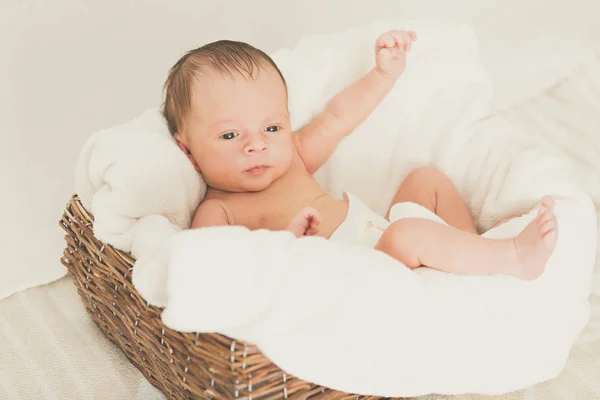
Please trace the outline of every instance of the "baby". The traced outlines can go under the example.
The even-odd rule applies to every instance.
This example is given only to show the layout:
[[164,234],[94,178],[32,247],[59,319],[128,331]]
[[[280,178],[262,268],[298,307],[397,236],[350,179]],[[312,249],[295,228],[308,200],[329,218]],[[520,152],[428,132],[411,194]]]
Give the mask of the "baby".
[[297,236],[318,235],[329,239],[364,245],[385,252],[410,268],[427,267],[452,273],[482,275],[509,274],[528,281],[541,275],[557,241],[557,224],[552,199],[546,196],[542,200],[537,217],[516,237],[509,239],[490,239],[479,236],[467,207],[448,177],[434,168],[421,168],[410,173],[398,189],[386,218],[377,215],[350,193],[345,193],[342,200],[335,199],[323,190],[312,176],[329,158],[340,141],[362,123],[382,100],[405,70],[406,54],[417,39],[415,32],[394,30],[383,34],[375,42],[376,66],[364,76],[336,95],[319,115],[296,132],[292,132],[285,79],[272,59],[263,52],[247,44],[233,41],[218,41],[188,52],[171,68],[165,87],[163,114],[178,145],[205,180],[208,190],[193,219],[192,228],[222,225],[241,225],[251,229],[289,230]]

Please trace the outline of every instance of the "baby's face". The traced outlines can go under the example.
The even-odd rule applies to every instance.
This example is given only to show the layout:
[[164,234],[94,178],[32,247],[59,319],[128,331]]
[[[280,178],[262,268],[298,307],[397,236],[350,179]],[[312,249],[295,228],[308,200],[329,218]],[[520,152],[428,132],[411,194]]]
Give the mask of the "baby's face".
[[198,77],[192,89],[191,111],[185,134],[180,137],[191,152],[188,156],[200,171],[207,185],[215,189],[231,192],[259,191],[266,188],[289,169],[292,159],[293,148],[290,121],[287,105],[287,93],[284,83],[276,71],[271,68],[260,69],[258,77],[253,79],[237,76],[233,79],[222,76],[216,73]]

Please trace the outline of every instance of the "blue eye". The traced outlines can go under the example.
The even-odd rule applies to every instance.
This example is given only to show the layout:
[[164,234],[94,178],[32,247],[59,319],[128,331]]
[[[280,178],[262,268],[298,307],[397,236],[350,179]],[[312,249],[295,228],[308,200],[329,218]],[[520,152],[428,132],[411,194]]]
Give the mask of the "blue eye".
[[229,132],[225,134],[220,137],[226,140],[230,140],[238,136],[239,136],[239,134],[234,132]]
[[280,127],[275,125],[271,126],[268,126],[266,129],[267,132],[276,132],[280,130]]

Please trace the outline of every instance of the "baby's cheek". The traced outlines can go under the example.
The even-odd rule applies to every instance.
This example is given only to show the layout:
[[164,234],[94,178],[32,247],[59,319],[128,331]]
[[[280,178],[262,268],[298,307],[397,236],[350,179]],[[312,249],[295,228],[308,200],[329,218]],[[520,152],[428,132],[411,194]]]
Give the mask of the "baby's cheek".
[[228,190],[231,182],[231,176],[228,172],[230,171],[220,171],[214,168],[208,168],[201,172],[203,179],[208,186],[217,189],[224,190]]
[[215,180],[215,175],[219,170],[218,159],[212,159],[212,157],[201,156],[197,158],[197,163],[205,181]]
[[289,145],[285,147],[284,151],[282,153],[282,157],[283,161],[287,166],[291,165],[293,158],[294,150],[292,142],[290,141]]
[[217,182],[226,183],[237,176],[244,168],[242,161],[237,157],[233,157],[227,154],[220,153],[216,153],[203,159],[202,163],[204,167],[203,171],[205,171],[210,180]]

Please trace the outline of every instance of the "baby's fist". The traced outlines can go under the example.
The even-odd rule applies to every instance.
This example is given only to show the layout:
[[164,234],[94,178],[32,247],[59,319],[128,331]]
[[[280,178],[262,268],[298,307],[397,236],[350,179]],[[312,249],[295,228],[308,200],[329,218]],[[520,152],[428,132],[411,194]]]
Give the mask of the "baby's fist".
[[317,235],[319,231],[318,227],[320,223],[320,219],[319,212],[312,208],[304,208],[295,216],[285,229],[292,232],[296,237],[309,236]]
[[415,32],[411,31],[392,30],[381,35],[376,42],[376,65],[377,71],[387,78],[396,79],[404,72],[406,63],[406,52],[410,51],[412,44],[417,38]]

